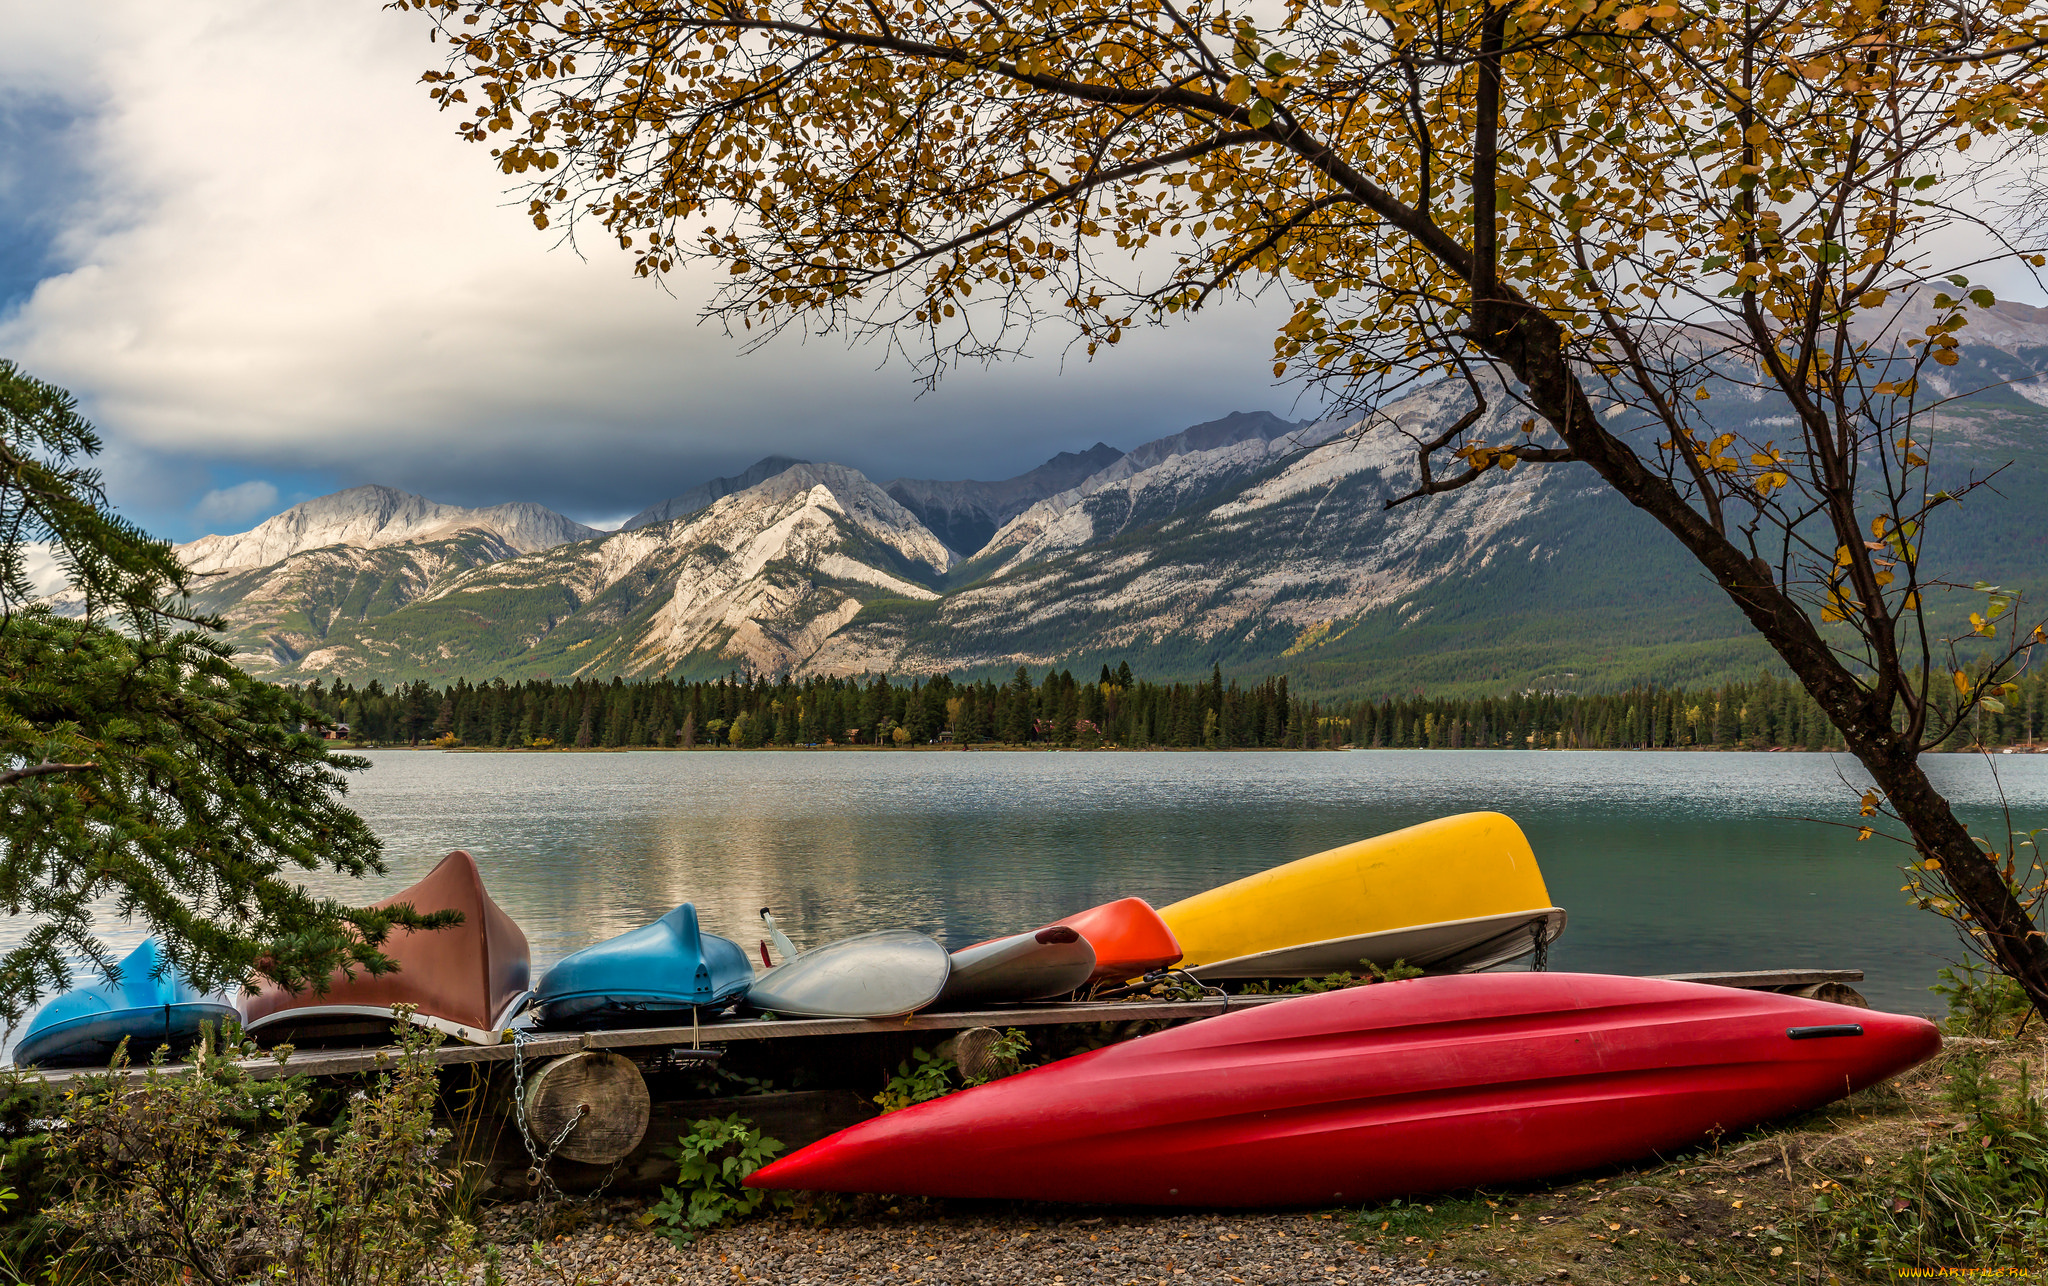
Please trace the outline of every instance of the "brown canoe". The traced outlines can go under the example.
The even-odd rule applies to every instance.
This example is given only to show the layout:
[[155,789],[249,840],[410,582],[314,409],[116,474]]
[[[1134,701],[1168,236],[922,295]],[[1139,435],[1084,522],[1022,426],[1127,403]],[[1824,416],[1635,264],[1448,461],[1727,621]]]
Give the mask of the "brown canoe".
[[352,979],[336,973],[326,993],[291,993],[271,983],[239,1002],[246,1032],[266,1044],[345,1045],[382,1043],[391,1033],[393,1005],[416,1005],[412,1020],[473,1044],[495,1044],[529,993],[529,949],[524,933],[488,895],[473,857],[457,849],[414,885],[373,905],[380,908],[407,902],[423,914],[450,908],[463,914],[461,924],[433,931],[393,930],[383,949],[400,970],[375,977],[358,970]]

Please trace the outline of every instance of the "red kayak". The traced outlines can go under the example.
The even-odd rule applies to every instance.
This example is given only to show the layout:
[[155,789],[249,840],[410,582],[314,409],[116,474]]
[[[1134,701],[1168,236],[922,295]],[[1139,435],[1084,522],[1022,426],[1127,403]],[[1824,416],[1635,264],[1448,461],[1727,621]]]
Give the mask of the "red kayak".
[[1073,929],[1088,941],[1096,956],[1096,968],[1085,985],[1108,980],[1124,981],[1178,962],[1182,956],[1181,946],[1157,912],[1143,898],[1129,897],[1064,918],[1046,928],[1064,927]]
[[787,1156],[746,1180],[754,1187],[938,1196],[1215,1207],[1322,1205],[1529,1180],[1644,1157],[1824,1104],[1922,1062],[1940,1047],[1936,1028],[1922,1019],[1717,986],[1599,975],[1518,973],[1442,976],[1319,994],[1218,1017],[1080,1056],[864,1122]]

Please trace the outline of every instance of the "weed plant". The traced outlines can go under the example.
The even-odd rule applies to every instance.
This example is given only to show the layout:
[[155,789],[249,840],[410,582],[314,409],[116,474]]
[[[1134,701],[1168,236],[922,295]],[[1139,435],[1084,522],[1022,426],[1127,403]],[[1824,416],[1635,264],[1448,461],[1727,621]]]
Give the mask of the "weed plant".
[[350,1097],[335,1125],[316,1127],[311,1114],[316,1095],[302,1076],[259,1079],[235,1061],[255,1054],[249,1046],[202,1041],[192,1070],[180,1076],[164,1071],[161,1051],[137,1087],[119,1054],[109,1074],[67,1098],[64,1127],[50,1141],[51,1160],[63,1171],[67,1187],[48,1215],[80,1238],[68,1259],[85,1259],[136,1286],[239,1286],[261,1282],[282,1286],[415,1286],[461,1279],[477,1259],[471,1227],[445,1205],[455,1178],[438,1162],[450,1136],[433,1124],[439,1079],[430,1055],[439,1038],[401,1020],[393,1068]]
[[1985,1038],[2003,1038],[2015,1036],[2024,1028],[2032,1006],[2018,982],[1994,970],[1967,961],[1953,968],[1945,967],[1938,971],[1939,981],[1930,989],[1945,998],[1948,1013],[1942,1025],[1948,1034]]
[[1985,1052],[1972,1050],[1951,1060],[1946,1101],[1963,1119],[1951,1129],[1929,1126],[1922,1147],[1882,1174],[1831,1186],[1814,1200],[1831,1258],[1877,1273],[1899,1263],[1965,1265],[1981,1270],[2031,1270],[2048,1257],[2048,1123],[2023,1063],[2015,1084],[2007,1087],[1991,1074]]
[[676,1185],[662,1188],[661,1199],[648,1211],[644,1221],[675,1243],[686,1246],[702,1231],[753,1215],[765,1208],[789,1208],[792,1204],[791,1193],[745,1188],[744,1180],[783,1151],[782,1142],[762,1134],[751,1122],[736,1113],[730,1117],[699,1120],[666,1152],[679,1163]]

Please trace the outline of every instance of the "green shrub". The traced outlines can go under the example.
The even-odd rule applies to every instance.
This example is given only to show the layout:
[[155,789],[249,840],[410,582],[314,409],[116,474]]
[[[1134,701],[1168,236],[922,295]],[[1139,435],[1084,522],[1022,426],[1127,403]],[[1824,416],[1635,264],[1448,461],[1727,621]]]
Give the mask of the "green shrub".
[[1314,994],[1392,981],[1399,981],[1424,976],[1425,969],[1407,964],[1404,959],[1399,959],[1384,968],[1369,960],[1360,960],[1364,973],[1337,972],[1318,978],[1300,979],[1284,985],[1271,982],[1254,983],[1243,988],[1241,994]]
[[2048,1119],[2033,1093],[2024,1063],[2010,1093],[1988,1072],[1985,1055],[1973,1052],[1953,1060],[1948,1101],[1964,1117],[1958,1128],[1930,1138],[1924,1150],[1908,1152],[1902,1165],[1825,1190],[1815,1201],[1830,1255],[1885,1274],[1901,1263],[2032,1271],[2048,1256]]
[[948,1095],[958,1088],[954,1079],[958,1069],[952,1059],[936,1055],[921,1047],[913,1049],[911,1058],[901,1062],[897,1073],[872,1100],[887,1113]]
[[136,1086],[118,1055],[111,1075],[70,1096],[51,1150],[67,1171],[68,1189],[50,1209],[51,1219],[80,1235],[79,1251],[109,1266],[121,1280],[147,1286],[267,1282],[295,1286],[403,1286],[461,1277],[475,1260],[473,1233],[464,1221],[448,1216],[443,1199],[453,1181],[439,1160],[449,1134],[433,1125],[438,1074],[430,1055],[439,1037],[401,1021],[393,1068],[353,1095],[333,1127],[317,1128],[308,1117],[314,1094],[303,1077],[254,1078],[233,1060],[254,1054],[251,1047],[230,1045],[216,1052],[204,1040],[189,1074],[169,1075],[157,1060]]
[[1950,1034],[1986,1037],[2002,1037],[2015,1034],[2031,1012],[2031,1003],[2017,982],[1994,970],[1966,962],[1954,969],[1944,967],[1938,971],[1939,982],[1929,989],[1946,998],[1948,1012],[1943,1025]]
[[976,1086],[1025,1068],[1024,1058],[1032,1050],[1031,1036],[1021,1029],[1011,1028],[1000,1033],[976,1058],[969,1060],[989,1070],[984,1075],[965,1075],[954,1058],[919,1047],[913,1049],[911,1058],[900,1063],[897,1072],[873,1099],[887,1113],[948,1095],[959,1089]]
[[663,1188],[661,1199],[644,1217],[644,1222],[678,1244],[688,1244],[700,1231],[754,1214],[764,1206],[788,1206],[789,1193],[745,1188],[744,1180],[783,1151],[783,1143],[761,1134],[748,1120],[738,1115],[700,1120],[666,1152],[678,1162],[677,1185]]

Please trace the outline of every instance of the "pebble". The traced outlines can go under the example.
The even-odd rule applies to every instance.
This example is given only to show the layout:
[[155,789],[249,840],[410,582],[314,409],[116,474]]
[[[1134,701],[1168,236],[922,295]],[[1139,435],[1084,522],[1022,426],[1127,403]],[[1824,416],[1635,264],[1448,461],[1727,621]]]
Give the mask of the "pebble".
[[1227,1286],[1469,1286],[1515,1286],[1485,1272],[1388,1257],[1347,1238],[1342,1215],[1327,1219],[1319,1213],[1173,1213],[1060,1211],[1031,1213],[955,1208],[940,1214],[922,1210],[836,1221],[823,1227],[785,1217],[757,1219],[702,1234],[688,1246],[677,1246],[640,1222],[644,1203],[623,1198],[601,1204],[574,1231],[549,1241],[539,1262],[530,1255],[530,1216],[515,1206],[486,1211],[480,1220],[483,1240],[500,1247],[500,1269],[507,1286],[728,1286],[743,1282],[777,1286]]

